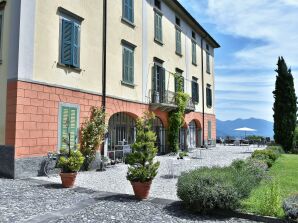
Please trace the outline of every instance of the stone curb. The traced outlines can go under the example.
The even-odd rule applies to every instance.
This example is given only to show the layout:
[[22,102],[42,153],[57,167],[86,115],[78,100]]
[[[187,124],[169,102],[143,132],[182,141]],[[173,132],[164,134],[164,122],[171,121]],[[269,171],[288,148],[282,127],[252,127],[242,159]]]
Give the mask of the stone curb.
[[[80,193],[91,193],[95,194],[95,198],[86,199],[75,205],[70,208],[65,208],[58,211],[45,214],[40,216],[36,216],[26,220],[25,222],[35,223],[42,222],[48,222],[73,213],[77,211],[92,205],[96,203],[100,197],[101,198],[115,196],[119,196],[124,198],[133,199],[135,200],[134,196],[129,194],[114,193],[110,192],[98,191],[87,188],[81,187],[75,187],[70,189]],[[234,211],[215,210],[209,213],[209,214],[221,217],[231,218],[233,217],[237,218],[246,219],[252,221],[271,223],[297,223],[297,221],[284,219],[280,219],[273,217],[265,216],[261,216],[249,213],[245,213]],[[146,201],[155,204],[170,205],[181,201],[167,199],[150,197]],[[29,178],[30,179],[22,179],[24,180],[39,183],[47,184],[52,183],[48,181]]]

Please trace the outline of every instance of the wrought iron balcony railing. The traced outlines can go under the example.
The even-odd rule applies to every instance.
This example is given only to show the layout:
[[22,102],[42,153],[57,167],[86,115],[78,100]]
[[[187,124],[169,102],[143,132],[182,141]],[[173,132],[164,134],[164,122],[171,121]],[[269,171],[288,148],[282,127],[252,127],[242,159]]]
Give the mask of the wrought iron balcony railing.
[[[160,109],[164,111],[169,111],[173,110],[177,108],[177,106],[175,102],[176,94],[175,92],[167,91],[167,90],[162,93],[155,91],[150,90],[149,94],[150,100],[149,102],[152,108],[155,109]],[[195,105],[193,102],[192,98],[191,97],[188,101],[187,107],[186,108],[186,112],[190,112],[195,110]]]

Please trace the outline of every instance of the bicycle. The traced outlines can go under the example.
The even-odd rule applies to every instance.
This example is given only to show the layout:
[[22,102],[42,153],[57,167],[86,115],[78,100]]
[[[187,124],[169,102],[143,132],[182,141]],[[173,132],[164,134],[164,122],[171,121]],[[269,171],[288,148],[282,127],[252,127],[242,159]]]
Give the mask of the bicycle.
[[58,160],[60,156],[60,154],[59,153],[55,153],[49,152],[46,159],[45,158],[44,164],[43,171],[44,169],[44,174],[48,177],[50,177],[50,175],[58,174],[59,170],[58,165],[57,167]]

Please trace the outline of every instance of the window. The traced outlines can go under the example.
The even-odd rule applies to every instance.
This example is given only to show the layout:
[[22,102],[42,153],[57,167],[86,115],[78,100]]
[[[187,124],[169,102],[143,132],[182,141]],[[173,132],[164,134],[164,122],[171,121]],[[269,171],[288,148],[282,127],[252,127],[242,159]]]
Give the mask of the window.
[[193,39],[192,42],[192,64],[197,65],[197,61],[196,48],[196,43]]
[[[179,92],[177,91],[182,90],[184,93],[184,81],[185,83],[184,78],[182,75],[182,71],[180,69],[176,69],[176,75],[174,79],[175,83],[175,92]],[[179,87],[178,83],[180,83],[177,81],[181,80],[182,82],[182,89],[178,89],[178,85]]]
[[154,0],[154,3],[155,7],[159,9],[160,11],[161,9],[161,1],[159,0]]
[[123,82],[129,84],[134,84],[134,49],[129,46],[125,45],[123,47]]
[[192,80],[192,98],[195,103],[198,103],[199,101],[199,86],[197,82],[198,80],[197,78],[193,77]]
[[208,140],[211,140],[212,138],[212,125],[211,121],[208,121]]
[[192,31],[192,37],[195,41],[196,39],[196,35],[194,31]]
[[131,23],[134,23],[134,0],[123,0],[123,11],[122,13],[123,19]]
[[161,43],[162,43],[162,15],[157,12],[155,12],[155,40]]
[[206,97],[207,107],[211,108],[212,106],[212,92],[211,85],[208,84],[206,90]]
[[3,11],[0,10],[0,64],[2,61],[2,37],[3,33],[2,35],[3,31]]
[[181,19],[177,17],[175,18],[176,24],[176,25],[180,27],[181,23],[180,20]]
[[165,69],[163,68],[161,63],[156,62],[154,65],[152,79],[152,98],[154,103],[163,103],[167,101],[166,94],[165,73]]
[[77,21],[68,19],[66,18],[62,18],[61,33],[61,54],[60,61],[62,64],[70,66],[75,68],[79,68],[80,66],[80,25]]
[[178,55],[182,55],[181,39],[181,30],[177,28],[176,29],[176,52]]
[[75,148],[78,138],[78,129],[79,125],[78,114],[78,107],[74,106],[61,105],[60,110],[60,121],[59,126],[60,124],[60,147],[58,148],[68,148],[68,144],[69,142],[71,148]]

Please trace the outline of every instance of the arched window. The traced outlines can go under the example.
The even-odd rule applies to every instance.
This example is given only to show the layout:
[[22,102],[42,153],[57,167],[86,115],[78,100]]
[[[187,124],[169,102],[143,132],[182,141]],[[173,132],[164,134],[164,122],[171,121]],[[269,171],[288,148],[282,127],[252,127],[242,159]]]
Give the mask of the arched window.
[[153,126],[152,124],[153,130],[156,134],[156,146],[158,147],[159,153],[163,153],[162,154],[166,152],[165,149],[165,129],[161,120],[159,119],[161,118],[156,117],[153,122]]

